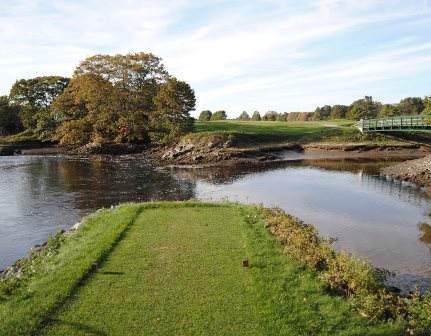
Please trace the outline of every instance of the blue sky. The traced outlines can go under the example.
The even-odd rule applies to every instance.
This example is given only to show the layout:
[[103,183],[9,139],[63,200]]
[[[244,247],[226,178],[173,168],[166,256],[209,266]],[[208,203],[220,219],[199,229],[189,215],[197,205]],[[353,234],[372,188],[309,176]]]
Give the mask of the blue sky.
[[1,0],[0,5],[0,94],[7,94],[16,79],[47,75],[71,76],[74,69],[83,58],[99,53],[110,54],[144,51],[153,53],[163,58],[165,66],[171,74],[191,84],[197,95],[196,115],[203,109],[225,109],[230,117],[236,117],[243,111],[309,111],[325,104],[347,104],[368,94],[383,102],[397,102],[403,97],[431,95],[431,0],[311,0],[307,1],[271,0],[202,0],[82,0],[72,1],[38,0]]

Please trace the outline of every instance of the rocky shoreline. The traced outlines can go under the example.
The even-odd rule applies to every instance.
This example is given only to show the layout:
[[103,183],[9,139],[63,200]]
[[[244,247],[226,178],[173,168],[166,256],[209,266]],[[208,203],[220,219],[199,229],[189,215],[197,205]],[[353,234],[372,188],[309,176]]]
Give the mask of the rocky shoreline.
[[381,171],[382,174],[401,181],[405,181],[414,183],[421,187],[431,187],[431,154],[423,158],[416,159],[404,162],[400,164],[390,167],[383,168]]
[[250,148],[239,148],[230,146],[229,141],[218,141],[205,144],[197,144],[189,142],[181,143],[173,147],[157,148],[151,148],[144,153],[155,163],[161,165],[192,166],[224,166],[265,165],[271,163],[278,163],[286,161],[314,159],[371,158],[398,158],[402,157],[411,158],[417,158],[425,156],[431,152],[430,147],[423,147],[418,144],[394,145],[345,144],[309,144],[305,145],[293,144],[284,144],[268,146],[262,146]]
[[158,165],[197,166],[201,167],[210,166],[256,166],[295,160],[320,159],[369,158],[383,159],[390,158],[419,158],[431,153],[431,148],[425,145],[417,144],[387,145],[348,143],[313,143],[304,145],[292,143],[253,146],[248,148],[239,147],[226,136],[218,136],[206,137],[196,141],[187,140],[172,146],[153,146],[122,143],[118,144],[88,144],[84,146],[60,146],[52,143],[47,144],[41,143],[37,146],[9,145],[0,145],[0,156],[25,155],[44,155],[63,154],[84,156],[89,155],[141,155]]

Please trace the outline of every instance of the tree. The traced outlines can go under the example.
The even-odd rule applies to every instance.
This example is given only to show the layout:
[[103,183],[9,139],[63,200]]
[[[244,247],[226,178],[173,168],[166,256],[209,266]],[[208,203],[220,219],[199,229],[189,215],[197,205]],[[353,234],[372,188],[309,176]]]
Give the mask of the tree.
[[225,111],[224,110],[220,110],[215,112],[214,112],[211,118],[211,120],[223,120],[227,119],[227,115]]
[[334,105],[331,112],[330,119],[344,119],[346,116],[348,110],[348,106],[344,105]]
[[8,96],[0,96],[0,135],[4,135],[18,132],[22,130],[22,124],[19,117],[19,113],[20,109],[19,106],[10,104]]
[[[44,76],[30,79],[22,79],[15,82],[11,89],[9,97],[12,103],[21,107],[20,114],[20,118],[24,127],[28,129],[36,130],[38,121],[42,120],[51,119],[50,108],[52,103],[64,90],[71,79],[59,76]],[[38,126],[43,127],[43,125]]]
[[[187,83],[171,78],[161,62],[161,58],[149,53],[141,53],[121,55],[96,55],[88,58],[81,62],[75,70],[69,87],[55,100],[55,117],[63,123],[69,123],[78,135],[77,128],[82,127],[91,134],[89,141],[98,142],[146,142],[151,140],[149,135],[158,141],[169,141],[191,127],[194,122],[188,113],[194,106],[195,99],[193,91]],[[56,133],[55,138],[62,142],[72,139],[63,133],[68,128],[62,124]],[[85,118],[88,122],[74,122]],[[186,107],[190,109],[185,112]]]
[[378,114],[379,117],[391,117],[399,115],[399,110],[397,106],[393,104],[384,104],[380,110]]
[[422,112],[422,114],[431,114],[431,95],[429,96],[425,96],[423,100],[424,108]]
[[205,110],[201,112],[198,118],[199,121],[210,121],[212,116],[212,112],[209,110]]
[[[52,107],[54,117],[61,126],[57,128],[53,136],[53,140],[58,140],[62,144],[82,144],[82,141],[77,141],[77,134],[81,134],[85,140],[84,144],[91,141],[98,142],[113,141],[118,135],[118,122],[121,116],[121,99],[120,94],[109,81],[98,75],[92,74],[86,74],[77,77],[73,77],[69,85],[61,95],[53,102]],[[73,129],[74,136],[70,136],[69,131]],[[82,127],[81,131],[78,129]]]
[[249,114],[245,111],[243,111],[239,116],[237,119],[237,120],[248,121],[250,120],[250,118]]
[[194,120],[190,115],[190,111],[194,110],[196,101],[194,92],[187,82],[179,81],[175,78],[171,78],[161,85],[158,93],[154,99],[156,110],[151,116],[154,127],[162,130],[160,132],[151,132],[151,138],[166,143],[178,139],[178,137],[187,133],[194,129]]
[[322,120],[326,120],[330,118],[332,111],[332,107],[329,105],[324,105],[321,109],[321,118]]
[[398,106],[399,112],[400,110],[400,115],[417,115],[421,113],[424,109],[424,104],[421,98],[419,97],[407,97],[409,98],[402,99],[399,104]]
[[267,112],[266,112],[264,116],[262,118],[263,121],[276,121],[278,118],[278,113],[274,111],[269,111]]
[[322,119],[322,113],[320,107],[317,107],[314,112],[312,116],[312,120],[315,121],[323,120]]
[[376,118],[381,104],[377,102],[375,102],[371,96],[366,96],[362,99],[360,99],[352,103],[346,115],[347,118],[353,120],[357,120],[366,118],[370,119],[372,118]]
[[259,112],[258,111],[254,111],[252,116],[252,120],[255,121],[261,121],[261,117]]

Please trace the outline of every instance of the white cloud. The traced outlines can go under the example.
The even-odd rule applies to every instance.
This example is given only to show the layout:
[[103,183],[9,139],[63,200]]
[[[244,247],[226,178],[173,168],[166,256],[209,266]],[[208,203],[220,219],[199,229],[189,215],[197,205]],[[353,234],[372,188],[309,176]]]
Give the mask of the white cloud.
[[[180,0],[172,1],[124,0],[120,3],[114,0],[64,1],[20,0],[0,7],[0,44],[5,47],[0,49],[0,93],[5,94],[16,79],[50,74],[71,75],[75,66],[86,57],[98,53],[152,52],[162,57],[170,73],[190,83],[195,88],[198,100],[197,109],[225,109],[233,114],[246,109],[307,110],[326,103],[347,102],[363,92],[375,95],[370,89],[381,90],[384,81],[390,79],[394,87],[409,74],[413,80],[416,73],[431,72],[431,46],[423,31],[431,22],[431,0],[419,0],[410,2],[400,1],[367,0],[363,1],[349,0],[290,1],[262,0],[232,2],[220,0],[203,2]],[[353,50],[343,50],[344,56],[338,58],[338,39]],[[416,27],[405,32],[398,26],[405,21]],[[369,41],[364,45],[354,40],[369,33]],[[382,23],[388,36],[372,31]]]

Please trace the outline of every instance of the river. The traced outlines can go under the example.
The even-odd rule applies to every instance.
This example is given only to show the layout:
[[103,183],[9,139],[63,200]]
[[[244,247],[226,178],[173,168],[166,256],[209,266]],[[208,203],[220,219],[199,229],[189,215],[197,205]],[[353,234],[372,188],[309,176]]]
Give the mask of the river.
[[278,206],[300,219],[317,227],[321,235],[337,238],[334,246],[368,258],[374,266],[393,270],[397,275],[391,282],[406,291],[417,285],[423,288],[431,288],[431,219],[428,215],[431,211],[431,198],[425,190],[406,183],[395,182],[379,176],[379,168],[396,162],[379,162],[362,160],[311,160],[273,165],[265,168],[234,169],[222,168],[198,168],[194,169],[162,168],[153,166],[138,156],[112,157],[95,156],[90,158],[72,156],[17,156],[0,158],[0,268],[4,268],[17,259],[26,255],[31,247],[42,242],[57,230],[68,228],[83,216],[97,209],[128,201],[169,200],[184,200],[192,198],[207,200],[226,199],[248,203],[260,203]]

